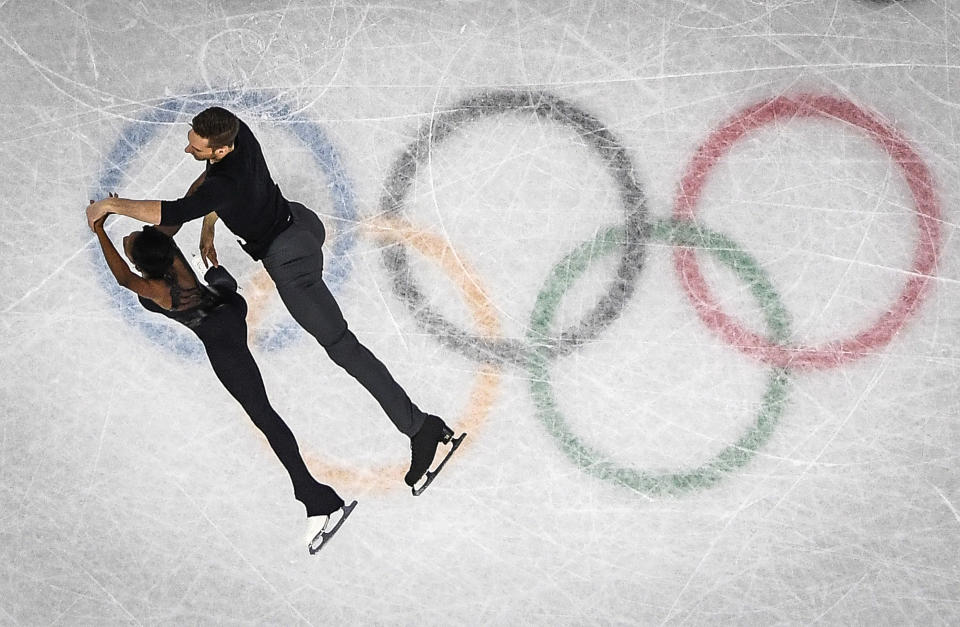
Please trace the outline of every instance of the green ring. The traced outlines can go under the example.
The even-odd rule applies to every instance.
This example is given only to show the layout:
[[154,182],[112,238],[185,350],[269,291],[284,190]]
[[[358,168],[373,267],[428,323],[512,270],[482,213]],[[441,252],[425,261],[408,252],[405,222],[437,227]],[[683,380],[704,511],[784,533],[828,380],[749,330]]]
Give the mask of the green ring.
[[[710,487],[727,474],[746,465],[769,438],[783,412],[789,380],[788,368],[772,367],[760,410],[754,423],[740,439],[697,468],[677,471],[644,471],[610,461],[605,454],[585,444],[572,431],[555,404],[550,383],[548,347],[537,339],[549,337],[549,327],[563,295],[596,258],[614,251],[625,241],[623,229],[614,227],[598,234],[595,240],[581,245],[553,268],[538,296],[532,314],[527,336],[533,347],[528,362],[532,392],[538,416],[569,458],[580,468],[593,476],[647,494],[679,494]],[[687,221],[661,220],[653,225],[652,237],[675,246],[687,246],[710,252],[746,282],[761,307],[771,340],[783,344],[789,336],[789,319],[783,304],[766,274],[757,262],[727,237]]]

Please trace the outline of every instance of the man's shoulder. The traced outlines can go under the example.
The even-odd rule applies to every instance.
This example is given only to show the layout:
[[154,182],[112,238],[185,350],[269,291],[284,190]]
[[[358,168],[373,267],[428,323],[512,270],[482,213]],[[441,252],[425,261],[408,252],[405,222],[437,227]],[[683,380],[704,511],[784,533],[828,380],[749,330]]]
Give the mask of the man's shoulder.
[[253,132],[247,124],[243,120],[238,117],[237,119],[239,124],[238,133],[237,137],[239,139],[243,137],[247,137],[254,138]]
[[235,143],[235,147],[240,152],[250,152],[255,154],[261,151],[259,142],[248,125],[238,118],[239,127]]

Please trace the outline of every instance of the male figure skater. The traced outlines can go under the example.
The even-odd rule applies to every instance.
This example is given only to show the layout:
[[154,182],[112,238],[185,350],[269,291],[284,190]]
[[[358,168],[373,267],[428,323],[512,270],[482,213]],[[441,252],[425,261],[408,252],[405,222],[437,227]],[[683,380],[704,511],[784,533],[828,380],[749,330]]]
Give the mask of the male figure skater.
[[[261,260],[277,287],[280,297],[294,319],[322,345],[331,359],[355,378],[372,394],[398,430],[411,438],[411,466],[404,479],[417,495],[427,486],[440,469],[427,473],[439,443],[454,443],[444,460],[444,464],[464,436],[453,439],[453,431],[438,417],[421,412],[385,367],[349,330],[338,305],[322,279],[324,228],[318,216],[300,203],[287,201],[270,175],[259,144],[247,125],[226,109],[212,106],[193,117],[185,151],[206,164],[205,170],[191,186],[186,196],[175,201],[133,200],[109,197],[87,206],[87,219],[92,230],[97,219],[112,212],[155,225],[168,234],[174,234],[184,222],[204,216],[200,250],[203,260],[218,265],[213,243],[214,223],[219,219],[242,240],[241,247],[255,260]],[[427,474],[423,485],[416,486]]]

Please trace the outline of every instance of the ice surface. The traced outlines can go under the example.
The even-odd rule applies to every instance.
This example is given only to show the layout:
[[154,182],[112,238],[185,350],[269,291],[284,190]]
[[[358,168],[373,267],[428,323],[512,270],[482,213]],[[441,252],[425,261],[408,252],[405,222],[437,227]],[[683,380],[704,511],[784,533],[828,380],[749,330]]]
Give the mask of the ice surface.
[[[960,622],[960,258],[956,233],[960,183],[960,8],[954,0],[435,1],[419,2],[0,0],[0,158],[3,164],[0,293],[0,624],[773,624],[955,624]],[[311,206],[327,223],[326,274],[354,331],[389,367],[420,406],[470,430],[470,437],[428,492],[415,500],[401,481],[409,449],[372,400],[290,320],[264,272],[219,228],[219,259],[238,276],[250,306],[251,342],[270,396],[315,472],[360,506],[329,547],[312,558],[301,541],[305,517],[279,464],[241,409],[222,389],[189,333],[141,310],[109,279],[82,212],[89,199],[113,190],[132,198],[179,198],[200,169],[183,150],[190,113],[216,101],[250,122],[285,195]],[[891,131],[887,143],[841,115],[782,115],[731,143],[707,175],[689,228],[669,221],[696,151],[717,129],[758,102],[827,96]],[[673,245],[688,244],[716,305],[771,347],[750,353],[704,323],[724,324],[714,309],[692,306]],[[781,347],[821,347],[823,356],[783,367]],[[190,223],[177,237],[185,252],[194,252],[200,226]],[[828,350],[874,326],[876,331],[844,355]],[[108,229],[116,240],[137,225],[117,218]]]

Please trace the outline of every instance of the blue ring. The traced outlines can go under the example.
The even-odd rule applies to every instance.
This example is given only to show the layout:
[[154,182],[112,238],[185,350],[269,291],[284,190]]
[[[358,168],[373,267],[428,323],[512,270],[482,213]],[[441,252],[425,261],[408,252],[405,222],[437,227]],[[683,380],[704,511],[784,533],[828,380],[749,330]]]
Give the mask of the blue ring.
[[[165,100],[147,111],[124,129],[102,165],[99,179],[92,189],[89,197],[99,199],[120,188],[131,161],[141,148],[153,139],[160,125],[173,124],[183,115],[194,115],[208,106],[219,105],[236,108],[242,113],[250,113],[271,121],[280,121],[311,151],[314,161],[328,178],[334,206],[334,218],[347,223],[355,223],[357,219],[354,192],[337,151],[320,125],[295,112],[283,101],[279,90],[244,90],[199,91]],[[151,340],[187,358],[200,361],[205,355],[201,344],[193,334],[179,326],[172,326],[141,308],[133,292],[118,287],[97,248],[93,246],[92,253],[99,261],[99,280],[114,300],[126,322],[142,329]],[[329,262],[325,264],[324,278],[331,290],[338,291],[353,268],[348,253],[357,243],[356,229],[344,228],[339,230]],[[275,328],[258,334],[256,342],[262,349],[275,350],[285,347],[302,334],[300,327],[291,319]]]

